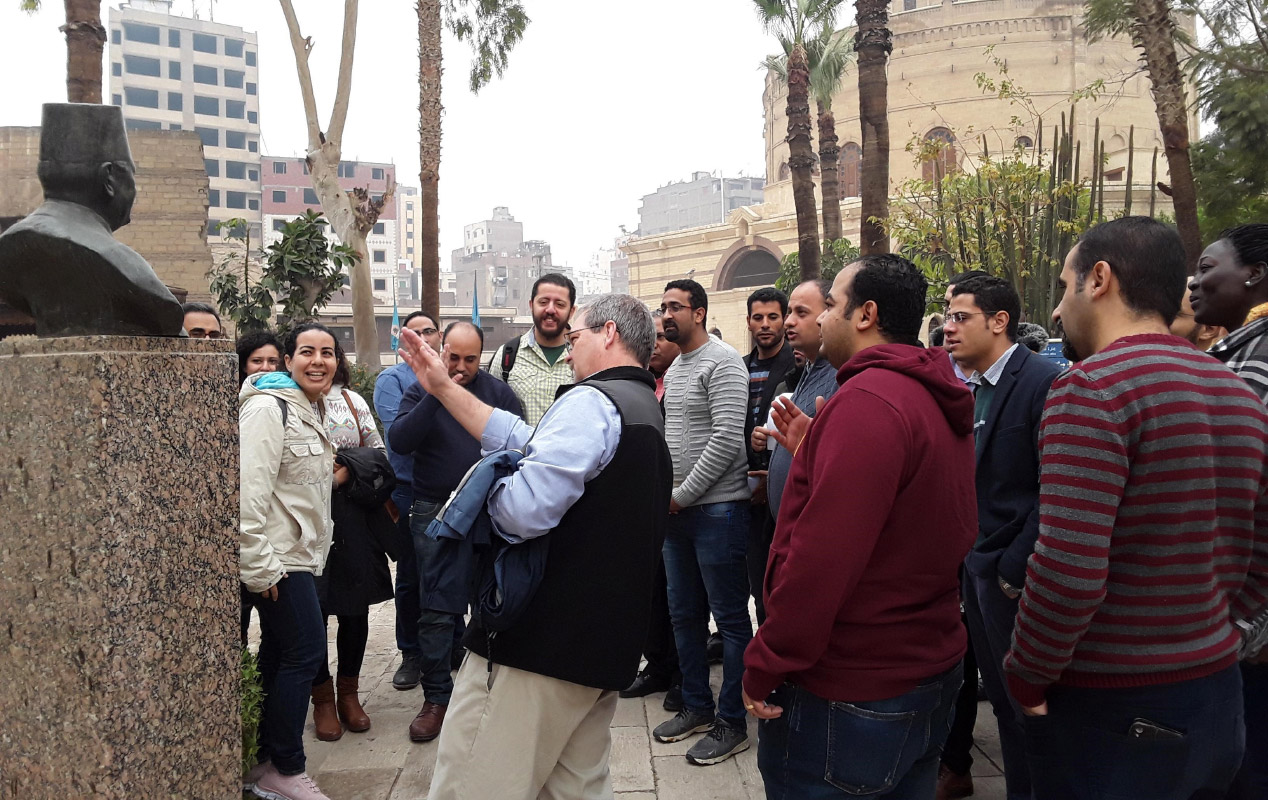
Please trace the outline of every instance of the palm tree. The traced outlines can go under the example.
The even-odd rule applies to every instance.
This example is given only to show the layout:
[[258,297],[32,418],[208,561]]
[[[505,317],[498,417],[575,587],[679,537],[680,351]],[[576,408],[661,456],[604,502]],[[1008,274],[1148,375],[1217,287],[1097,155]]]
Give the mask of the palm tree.
[[1194,269],[1203,247],[1197,213],[1197,197],[1190,156],[1189,119],[1185,88],[1185,76],[1176,52],[1176,40],[1186,41],[1186,37],[1176,26],[1169,0],[1088,0],[1085,20],[1086,35],[1093,41],[1104,36],[1129,35],[1139,51],[1149,77],[1170,175],[1170,189],[1161,186],[1172,198],[1177,225],[1184,245],[1190,269]]
[[[416,0],[419,41],[420,184],[422,221],[422,309],[434,314],[439,313],[439,247],[438,192],[443,107],[441,99],[442,49],[442,23],[458,38],[469,42],[474,53],[468,83],[472,93],[478,93],[495,75],[501,77],[507,66],[510,52],[521,39],[529,21],[519,0],[445,0],[443,17],[441,0]],[[466,13],[466,8],[472,8],[473,14]]]
[[[107,33],[101,22],[100,0],[64,0],[66,21],[61,30],[65,33],[67,44],[67,93],[68,103],[102,103],[102,62]],[[19,0],[19,8],[29,13],[35,13],[42,5],[41,0]]]
[[860,247],[863,255],[889,253],[889,240],[883,224],[888,219],[889,197],[889,133],[887,111],[887,61],[892,48],[892,33],[888,27],[888,0],[855,0],[856,14],[855,50],[857,54],[860,121],[862,131],[861,204]]
[[[806,53],[810,74],[810,93],[814,97],[818,113],[818,134],[821,183],[823,235],[826,242],[842,238],[838,165],[840,151],[832,106],[833,95],[839,90],[845,69],[854,60],[852,31],[836,31],[828,26],[814,35],[806,45]],[[788,46],[784,56],[768,56],[763,63],[765,67],[775,73],[781,82],[787,84],[788,74],[787,62],[792,43],[780,42]]]
[[803,280],[817,278],[820,273],[820,248],[818,219],[815,206],[813,171],[815,160],[812,144],[809,99],[811,76],[807,54],[808,44],[820,31],[835,29],[836,14],[843,0],[754,0],[760,18],[765,28],[776,36],[787,56],[786,81],[788,88],[787,110],[789,155],[788,164],[791,171],[798,232],[798,257]]

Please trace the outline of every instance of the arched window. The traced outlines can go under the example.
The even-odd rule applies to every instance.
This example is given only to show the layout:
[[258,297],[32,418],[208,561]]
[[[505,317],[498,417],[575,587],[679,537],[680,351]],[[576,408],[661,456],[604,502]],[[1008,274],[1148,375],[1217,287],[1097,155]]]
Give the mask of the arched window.
[[1034,146],[1033,140],[1029,136],[1023,135],[1016,138],[1015,146],[1024,150],[1031,150]]
[[790,169],[788,164],[788,162],[781,163],[779,170],[779,180],[786,180],[790,178]]
[[838,167],[839,177],[839,197],[844,198],[861,196],[861,148],[857,143],[847,142],[841,149]]
[[922,176],[925,181],[933,182],[958,170],[958,156],[955,137],[946,127],[937,127],[928,132],[924,138],[926,145],[926,154],[922,167]]

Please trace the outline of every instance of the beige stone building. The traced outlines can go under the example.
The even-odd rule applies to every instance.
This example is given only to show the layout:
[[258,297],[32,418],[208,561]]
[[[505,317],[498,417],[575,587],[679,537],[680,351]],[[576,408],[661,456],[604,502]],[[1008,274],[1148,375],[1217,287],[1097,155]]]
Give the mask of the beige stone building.
[[[1095,98],[1081,99],[1075,108],[1076,138],[1090,151],[1096,119],[1106,151],[1107,210],[1123,194],[1129,132],[1134,125],[1133,187],[1137,198],[1147,195],[1154,148],[1162,145],[1148,80],[1129,41],[1120,38],[1088,44],[1081,25],[1082,3],[1065,0],[898,0],[890,5],[894,47],[888,69],[891,193],[897,193],[906,180],[932,176],[935,164],[917,161],[921,140],[937,140],[951,145],[943,150],[944,165],[972,172],[984,142],[992,154],[1020,145],[1040,158],[1051,152],[1052,129],[1077,93],[1099,84]],[[621,247],[629,256],[630,292],[657,306],[666,282],[683,276],[698,280],[710,293],[710,326],[718,325],[727,341],[742,351],[750,347],[745,323],[745,299],[754,287],[774,283],[780,259],[798,247],[787,146],[786,89],[770,74],[762,97],[767,179],[763,204],[735,209],[725,223],[630,240]],[[857,241],[861,158],[856,71],[849,69],[833,102],[841,150],[840,179],[844,233]],[[1002,71],[1027,94],[1028,102],[1011,102],[981,88],[978,75],[999,82]],[[1158,179],[1166,182],[1166,161],[1158,156]],[[1038,119],[1043,118],[1042,153],[1038,153]],[[1090,157],[1081,161],[1083,175],[1090,174]],[[1196,115],[1190,131],[1196,139]]]

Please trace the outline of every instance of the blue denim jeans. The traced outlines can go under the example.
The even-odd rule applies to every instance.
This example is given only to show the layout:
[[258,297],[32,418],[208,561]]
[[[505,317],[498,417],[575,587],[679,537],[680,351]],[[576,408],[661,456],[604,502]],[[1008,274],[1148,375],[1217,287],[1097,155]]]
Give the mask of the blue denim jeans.
[[[421,662],[421,683],[426,701],[448,706],[454,686],[451,671],[451,658],[455,648],[459,645],[465,625],[462,616],[421,607],[420,602],[416,630],[416,640]],[[415,500],[409,515],[417,568],[421,574],[425,565],[437,556],[439,545],[424,533],[444,504]]]
[[776,690],[768,702],[784,709],[779,718],[759,722],[758,762],[768,800],[808,800],[861,796],[902,800],[911,799],[928,800],[934,797],[941,750],[950,728],[956,697],[962,681],[962,664],[925,682],[904,695],[884,700],[853,703],[830,701],[787,683]]
[[303,772],[306,764],[303,736],[313,681],[327,654],[325,627],[312,573],[292,571],[277,584],[278,598],[274,601],[257,596],[255,605],[260,616],[261,634],[259,660],[264,698],[259,734],[259,761],[271,760],[281,774],[291,775]]
[[[1095,689],[1054,685],[1047,692],[1048,715],[1025,718],[1024,727],[1035,800],[1218,800],[1225,797],[1245,751],[1242,682],[1237,664],[1212,675],[1171,684],[1127,688]],[[1167,728],[1178,736],[1133,734],[1140,721]]]
[[399,554],[396,566],[394,602],[396,615],[395,622],[397,648],[404,656],[420,656],[417,640],[417,624],[420,607],[417,564],[410,524],[410,517],[413,500],[412,489],[407,487],[403,489],[398,488],[392,495],[392,500],[398,509],[400,516],[397,526],[397,534],[400,539]]
[[749,589],[746,562],[750,507],[748,501],[696,505],[669,516],[663,550],[668,588],[668,599],[681,671],[684,707],[691,712],[713,715],[715,711],[707,657],[708,622],[711,613],[723,640],[723,680],[716,708],[717,715],[742,729],[746,721],[742,698],[743,654],[754,633],[748,610]]

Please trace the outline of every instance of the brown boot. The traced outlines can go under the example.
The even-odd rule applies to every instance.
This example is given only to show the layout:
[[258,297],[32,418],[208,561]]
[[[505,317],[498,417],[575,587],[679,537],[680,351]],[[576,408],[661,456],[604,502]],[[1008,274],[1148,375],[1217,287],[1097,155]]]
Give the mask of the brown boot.
[[439,736],[448,705],[442,705],[426,701],[418,714],[409,726],[409,739],[414,742],[425,742],[433,740]]
[[335,702],[334,683],[332,679],[328,679],[323,683],[313,686],[311,692],[313,707],[313,716],[317,738],[322,741],[337,741],[344,735],[335,708]]
[[339,676],[336,683],[337,687],[337,709],[339,718],[349,731],[358,733],[368,731],[371,726],[371,721],[361,706],[358,695],[359,677],[349,677]]
[[968,797],[974,794],[974,788],[971,774],[960,775],[954,772],[944,764],[940,764],[935,800],[953,800]]

